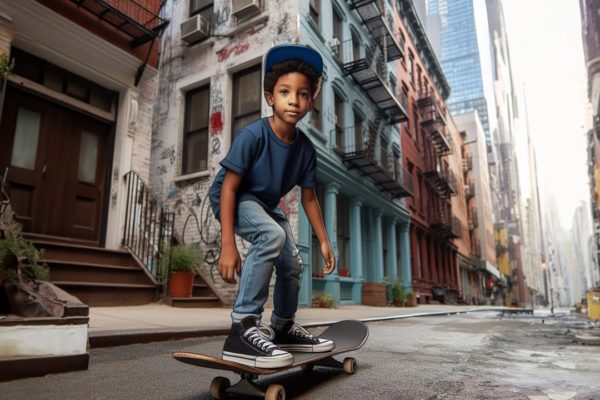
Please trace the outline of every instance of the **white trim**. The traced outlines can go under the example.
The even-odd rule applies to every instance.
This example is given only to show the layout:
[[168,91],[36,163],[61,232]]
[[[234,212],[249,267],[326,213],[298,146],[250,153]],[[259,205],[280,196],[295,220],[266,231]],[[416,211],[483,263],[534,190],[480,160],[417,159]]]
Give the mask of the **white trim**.
[[114,123],[116,120],[116,116],[114,112],[107,112],[91,105],[64,94],[57,92],[42,85],[20,76],[13,75],[8,77],[8,81],[22,87],[26,88],[50,98],[64,105],[66,105],[100,118]]
[[[3,11],[12,17],[15,35],[12,45],[95,82],[112,90],[119,90],[125,87],[133,85],[136,72],[142,61],[132,54],[121,49],[76,23],[51,10],[34,0],[3,1]],[[148,65],[144,74],[156,74],[156,70]],[[64,41],[68,37],[68,46]]]
[[178,182],[183,181],[199,178],[202,178],[211,176],[210,170],[203,170],[205,171],[201,171],[189,174],[176,176],[173,178],[174,182]]

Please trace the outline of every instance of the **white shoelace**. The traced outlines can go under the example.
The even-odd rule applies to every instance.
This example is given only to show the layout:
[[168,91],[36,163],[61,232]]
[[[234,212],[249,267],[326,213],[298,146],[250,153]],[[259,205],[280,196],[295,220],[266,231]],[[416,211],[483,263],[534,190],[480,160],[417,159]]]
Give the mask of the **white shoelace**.
[[247,330],[244,334],[244,338],[245,337],[255,346],[266,352],[269,352],[278,348],[272,342],[266,338],[264,333],[257,327],[252,327]]
[[268,325],[261,322],[259,322],[258,329],[262,336],[266,339],[270,341],[272,341],[275,337],[275,333],[273,329]]
[[307,337],[308,338],[313,339],[313,335],[301,326],[295,323],[294,323],[292,327],[289,332],[293,335],[299,337],[303,338]]

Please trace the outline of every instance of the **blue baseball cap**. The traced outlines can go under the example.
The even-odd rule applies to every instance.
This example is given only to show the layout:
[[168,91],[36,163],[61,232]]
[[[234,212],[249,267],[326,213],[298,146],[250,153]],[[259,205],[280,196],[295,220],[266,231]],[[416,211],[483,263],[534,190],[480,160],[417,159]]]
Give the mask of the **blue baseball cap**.
[[273,46],[266,54],[264,63],[265,67],[265,73],[271,70],[274,64],[290,60],[299,60],[309,65],[315,69],[320,77],[322,75],[323,67],[323,60],[320,54],[315,50],[305,45],[287,44],[282,45]]

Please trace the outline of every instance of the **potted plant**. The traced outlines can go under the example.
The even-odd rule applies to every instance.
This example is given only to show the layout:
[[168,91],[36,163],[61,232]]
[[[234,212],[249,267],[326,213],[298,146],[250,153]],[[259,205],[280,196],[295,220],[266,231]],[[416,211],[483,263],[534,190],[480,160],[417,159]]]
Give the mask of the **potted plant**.
[[198,263],[199,259],[198,255],[192,247],[184,245],[176,245],[171,248],[170,265],[169,286],[169,293],[171,297],[191,297],[196,267]]
[[393,289],[394,305],[398,307],[403,307],[405,303],[406,299],[406,292],[400,283],[396,283],[393,287]]
[[312,296],[312,307],[317,308],[332,308],[334,305],[333,297],[330,293],[324,292],[314,292]]
[[406,293],[406,305],[409,307],[416,307],[417,305],[417,298],[415,293],[413,290],[409,289]]

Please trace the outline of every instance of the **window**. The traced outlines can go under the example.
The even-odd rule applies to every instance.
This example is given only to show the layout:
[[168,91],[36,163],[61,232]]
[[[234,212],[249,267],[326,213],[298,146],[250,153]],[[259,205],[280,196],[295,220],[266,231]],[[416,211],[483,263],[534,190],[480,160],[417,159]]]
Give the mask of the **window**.
[[361,45],[360,41],[354,32],[352,32],[352,60],[355,61],[361,59],[360,51]]
[[350,276],[350,234],[349,202],[346,196],[339,194],[337,197],[337,235],[338,257],[338,274],[341,276]]
[[232,130],[232,137],[244,126],[260,118],[261,114],[261,66],[260,64],[234,74],[233,79],[233,92],[232,101],[233,105],[232,116],[233,123]]
[[363,136],[363,121],[360,115],[358,115],[355,111],[354,116],[354,123],[355,145],[355,149],[356,151],[360,151],[364,150],[364,143],[365,139]]
[[321,131],[322,129],[322,123],[321,104],[321,100],[322,96],[320,94],[318,97],[314,99],[313,107],[311,110],[311,123],[313,127]]
[[413,138],[416,145],[419,146],[419,140],[418,119],[418,109],[416,105],[417,104],[413,102],[413,113],[412,124]]
[[190,0],[190,17],[199,14],[207,21],[210,23],[212,21],[213,11],[213,0]]
[[411,81],[414,82],[415,78],[414,69],[414,56],[411,51],[410,53],[409,51],[409,59],[408,70],[409,76]]
[[28,79],[42,85],[51,90],[68,96],[79,101],[89,104],[97,108],[107,112],[113,114],[118,96],[118,94],[98,85],[95,83],[56,66],[46,61],[25,52],[15,47],[11,48],[11,55],[15,60],[14,74]]
[[333,38],[339,41],[340,45],[334,54],[340,61],[342,58],[342,52],[341,45],[343,42],[343,24],[342,17],[338,13],[334,7],[333,12]]
[[182,174],[189,174],[195,172],[207,170],[208,144],[209,112],[209,106],[210,88],[208,85],[189,92],[185,96],[185,117],[183,147],[183,157]]
[[343,150],[345,145],[344,140],[344,113],[343,111],[344,107],[344,103],[337,94],[334,94],[335,119],[336,145],[336,149]]
[[390,170],[388,151],[389,142],[387,138],[382,134],[381,136],[380,134],[380,163],[383,168],[387,170]]
[[320,0],[310,0],[309,3],[309,14],[310,16],[317,26],[320,26]]

